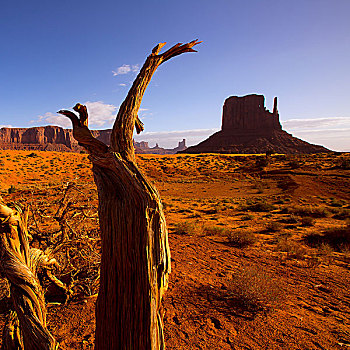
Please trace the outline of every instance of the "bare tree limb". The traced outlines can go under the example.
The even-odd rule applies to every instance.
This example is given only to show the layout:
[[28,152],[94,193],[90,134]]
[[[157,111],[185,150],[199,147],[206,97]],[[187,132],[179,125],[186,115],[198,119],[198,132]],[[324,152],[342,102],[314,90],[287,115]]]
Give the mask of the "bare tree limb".
[[96,308],[96,327],[95,350],[113,349],[118,350],[164,350],[164,343],[161,307],[162,297],[168,286],[168,276],[170,272],[170,254],[166,224],[161,201],[157,190],[140,171],[136,164],[133,143],[133,131],[142,132],[143,126],[137,115],[145,90],[158,66],[171,58],[186,52],[194,52],[193,47],[200,43],[195,40],[186,44],[179,43],[163,53],[159,53],[165,43],[158,44],[147,58],[120,108],[112,130],[110,147],[95,139],[88,128],[88,117],[86,107],[78,104],[73,108],[80,116],[64,109],[59,112],[71,119],[73,126],[73,136],[89,153],[93,165],[92,169],[99,197],[99,219],[102,249],[100,276],[100,288]]
[[[0,256],[1,268],[3,275],[7,278],[10,283],[10,295],[18,318],[21,334],[19,343],[23,343],[23,349],[30,350],[53,350],[58,348],[58,344],[46,328],[46,308],[42,289],[36,273],[38,267],[44,263],[53,264],[44,253],[36,249],[30,251],[27,235],[27,219],[22,220],[20,215],[4,205],[0,204]],[[16,322],[13,320],[8,324],[16,329]]]
[[156,69],[164,62],[171,58],[186,52],[196,52],[191,48],[201,42],[195,40],[184,45],[180,43],[174,46],[162,54],[159,54],[160,50],[167,43],[160,43],[153,49],[151,55],[149,55],[130,89],[126,98],[120,108],[115,122],[111,136],[111,148],[113,152],[117,152],[121,154],[122,158],[129,161],[134,161],[134,149],[132,139],[133,132],[138,111],[139,110],[144,93]]

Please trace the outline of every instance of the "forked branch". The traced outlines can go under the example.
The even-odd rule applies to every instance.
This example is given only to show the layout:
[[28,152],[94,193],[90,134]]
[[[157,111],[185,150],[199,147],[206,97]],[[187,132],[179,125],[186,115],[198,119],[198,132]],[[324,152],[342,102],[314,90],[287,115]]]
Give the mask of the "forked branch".
[[88,114],[86,106],[78,103],[72,108],[79,114],[79,118],[75,113],[67,110],[61,110],[57,113],[64,115],[70,119],[72,123],[73,127],[73,135],[80,145],[87,149],[90,154],[103,153],[107,152],[108,148],[104,143],[96,139],[92,134],[88,127]]
[[190,52],[197,52],[192,48],[199,43],[197,39],[186,44],[178,43],[162,54],[159,54],[160,50],[167,43],[161,43],[154,47],[150,56],[149,55],[134,82],[126,98],[120,108],[113,127],[111,138],[111,148],[113,152],[118,152],[125,160],[134,161],[133,132],[137,118],[137,114],[145,91],[156,69],[164,62],[183,53]]
[[[183,53],[190,52],[197,52],[192,48],[202,42],[195,40],[185,44],[179,43],[175,45],[168,50],[161,54],[159,52],[166,43],[161,43],[154,47],[151,54],[147,58],[120,108],[114,124],[111,136],[110,145],[111,151],[119,153],[124,160],[134,162],[135,158],[133,143],[133,132],[135,127],[138,134],[143,130],[143,124],[138,117],[138,113],[144,93],[156,69],[164,62]],[[88,127],[88,116],[86,106],[78,104],[72,109],[79,114],[79,117],[73,112],[66,110],[60,110],[58,113],[65,115],[72,121],[73,127],[73,136],[80,144],[87,149],[90,154],[106,153],[108,148],[104,143],[94,138]]]

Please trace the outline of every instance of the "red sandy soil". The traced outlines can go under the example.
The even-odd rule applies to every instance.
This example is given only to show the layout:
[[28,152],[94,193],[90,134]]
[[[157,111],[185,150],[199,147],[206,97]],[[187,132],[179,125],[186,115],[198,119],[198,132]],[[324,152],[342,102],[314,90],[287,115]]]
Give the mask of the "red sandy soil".
[[[143,155],[138,157],[139,166],[155,183],[163,200],[169,231],[169,238],[172,257],[172,271],[169,288],[164,299],[164,330],[167,349],[345,349],[350,347],[350,236],[348,222],[350,218],[350,186],[349,155],[329,155],[292,156],[273,155],[265,165],[264,156],[188,155],[163,156]],[[94,187],[87,155],[47,152],[10,151],[0,151],[0,193],[8,203],[24,203],[27,198],[45,198],[47,206],[55,206],[55,198],[50,198],[51,188],[69,180],[88,184],[89,189]],[[94,338],[94,311],[96,296],[81,293],[66,304],[52,303],[48,305],[48,327],[63,349],[92,349]],[[340,240],[327,238],[327,232],[343,230],[345,236]],[[246,245],[234,237],[247,238]],[[0,319],[2,326],[6,309]],[[91,201],[95,207],[97,202],[95,197]],[[7,193],[12,184],[13,194]]]

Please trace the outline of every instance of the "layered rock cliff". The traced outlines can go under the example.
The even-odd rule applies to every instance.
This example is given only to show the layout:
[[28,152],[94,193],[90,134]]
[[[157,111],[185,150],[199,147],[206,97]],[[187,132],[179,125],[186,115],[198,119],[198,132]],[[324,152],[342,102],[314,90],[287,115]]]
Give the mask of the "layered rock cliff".
[[222,129],[207,139],[195,146],[190,147],[180,153],[239,153],[244,154],[265,153],[268,151],[272,151],[276,153],[311,153],[330,152],[325,147],[308,143],[293,136],[282,129],[279,119],[279,115],[277,107],[277,98],[274,99],[274,107],[272,113],[266,109],[264,96],[252,94],[243,97],[233,96],[226,99],[223,107],[222,122]]
[[[74,138],[71,129],[66,129],[56,126],[47,126],[43,127],[23,128],[0,128],[0,149],[36,150],[42,150],[66,152],[79,152],[83,150]],[[165,149],[157,146],[152,148],[149,147],[147,142],[135,142],[134,144],[136,153],[141,153],[145,154],[149,153],[158,154],[172,154],[186,149],[185,140],[179,142],[178,147],[171,149]],[[91,130],[92,134],[98,139],[108,145],[110,140],[111,129],[107,129],[105,130]]]
[[69,151],[76,151],[80,150],[80,147],[73,137],[71,130],[66,129],[56,126],[47,126],[43,127],[23,128],[0,128],[0,149],[29,149],[46,150]]

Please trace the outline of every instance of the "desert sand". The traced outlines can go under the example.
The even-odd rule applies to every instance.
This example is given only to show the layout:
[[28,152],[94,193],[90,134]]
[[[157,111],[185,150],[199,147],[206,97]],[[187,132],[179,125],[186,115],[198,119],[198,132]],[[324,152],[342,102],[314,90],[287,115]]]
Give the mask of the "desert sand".
[[[196,155],[138,155],[138,165],[155,184],[161,195],[167,220],[172,258],[172,270],[169,289],[163,302],[166,349],[343,349],[350,346],[350,225],[350,154],[329,153],[313,155],[221,155],[216,154]],[[97,209],[97,196],[87,155],[74,153],[0,150],[0,183],[1,195],[9,206],[24,209],[30,205],[30,221],[31,245],[43,249],[50,248],[61,265],[61,269],[55,275],[72,288],[72,294],[64,304],[64,296],[46,282],[48,309],[48,327],[63,349],[92,349],[94,340],[94,309],[98,287],[99,243]],[[62,204],[66,187],[70,186],[66,220],[67,237],[60,239],[61,228],[55,215]],[[0,326],[1,330],[6,316],[6,284],[2,281]]]

